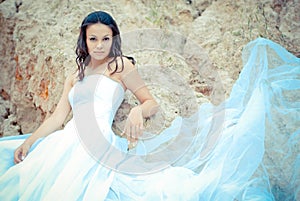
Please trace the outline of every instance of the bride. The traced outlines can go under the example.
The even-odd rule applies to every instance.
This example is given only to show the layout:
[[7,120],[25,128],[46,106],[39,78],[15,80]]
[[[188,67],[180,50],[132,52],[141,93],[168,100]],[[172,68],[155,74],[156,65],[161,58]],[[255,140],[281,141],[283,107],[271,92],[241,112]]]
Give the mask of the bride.
[[[21,136],[7,137],[0,139],[0,200],[88,200],[214,200],[275,200],[269,185],[269,179],[264,180],[266,173],[261,173],[263,163],[266,122],[271,122],[275,110],[285,111],[299,119],[299,102],[290,103],[285,92],[294,92],[299,89],[300,60],[290,54],[280,46],[266,39],[260,38],[249,43],[244,49],[244,68],[235,84],[228,100],[218,106],[207,104],[201,105],[195,114],[187,118],[176,118],[169,127],[157,135],[145,134],[142,120],[157,113],[159,106],[149,91],[134,65],[134,58],[123,56],[121,49],[121,41],[118,26],[112,17],[106,12],[98,11],[89,14],[82,22],[76,50],[78,70],[66,78],[62,96],[53,114],[33,133]],[[126,89],[130,90],[141,103],[130,110],[121,136],[115,134],[111,128],[114,117],[123,100]],[[290,199],[298,199],[300,190],[297,181],[299,174],[296,170],[293,175],[295,179],[294,189]],[[220,124],[213,124],[213,119],[219,119],[216,110],[225,113]],[[72,110],[73,117],[62,130],[58,130]],[[300,162],[294,161],[295,167]]]

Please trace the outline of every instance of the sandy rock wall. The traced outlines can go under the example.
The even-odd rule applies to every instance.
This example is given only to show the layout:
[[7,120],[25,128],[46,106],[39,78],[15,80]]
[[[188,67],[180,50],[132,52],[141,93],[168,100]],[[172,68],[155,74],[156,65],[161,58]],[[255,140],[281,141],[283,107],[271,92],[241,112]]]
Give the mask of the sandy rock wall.
[[[74,51],[80,23],[87,13],[96,10],[104,10],[113,14],[119,25],[122,32],[130,32],[138,29],[153,28],[159,28],[179,33],[196,43],[206,51],[214,68],[218,69],[218,74],[222,80],[223,91],[227,97],[232,85],[237,77],[242,66],[241,59],[241,50],[247,42],[260,36],[268,38],[280,43],[293,53],[299,56],[300,50],[299,24],[300,20],[299,13],[300,8],[299,1],[217,1],[208,0],[188,1],[179,0],[175,1],[152,1],[148,0],[94,1],[87,2],[83,1],[33,1],[27,0],[19,1],[7,0],[0,3],[1,48],[1,80],[0,85],[1,89],[1,124],[0,131],[1,135],[12,135],[31,132],[53,111],[62,91],[63,82],[69,72],[76,69]],[[211,86],[201,86],[201,80],[195,80],[194,74],[191,71],[184,73],[191,86],[198,94],[197,99],[202,98],[199,102],[205,102],[206,95],[210,95]],[[149,60],[148,54],[140,54],[138,58],[140,65],[161,63],[166,61],[154,52]]]
[[[60,97],[65,77],[71,72],[76,70],[74,50],[81,21],[90,12],[96,10],[104,10],[113,14],[123,33],[128,33],[147,28],[155,28],[180,34],[184,39],[198,45],[196,49],[190,48],[184,43],[181,57],[168,52],[144,50],[133,52],[125,48],[124,52],[135,56],[142,73],[154,95],[161,103],[164,113],[155,118],[162,119],[167,124],[177,115],[189,115],[195,108],[195,104],[215,100],[214,93],[221,94],[217,102],[225,99],[229,95],[232,85],[237,78],[242,68],[241,51],[245,44],[258,37],[265,37],[281,44],[295,55],[300,56],[300,0],[268,0],[258,1],[242,0],[238,1],[222,0],[169,0],[165,1],[153,0],[91,0],[87,1],[51,0],[36,1],[32,0],[1,0],[0,5],[0,50],[1,54],[0,61],[1,70],[0,77],[0,136],[6,136],[32,132],[48,115],[52,113]],[[288,181],[291,175],[284,171],[287,164],[282,164],[278,153],[267,153],[266,164],[272,164],[279,163],[278,168],[270,171],[277,175],[284,175],[282,180],[273,179],[271,184],[281,191],[289,194]],[[170,75],[169,69],[181,76],[186,83],[182,85],[171,84],[172,80],[166,80],[170,83],[167,90],[152,84],[161,79],[157,73],[158,69],[161,75]],[[210,70],[208,74],[199,75],[199,71],[189,65],[188,54],[196,55],[202,47],[201,62],[207,61]],[[121,128],[131,105],[137,103],[129,93],[116,118],[116,129]],[[193,90],[194,98],[184,92],[187,86]],[[142,68],[148,65],[156,67],[153,71]],[[282,137],[282,142],[286,141],[288,137]],[[190,102],[181,100],[191,100]],[[281,146],[280,144],[271,146]]]

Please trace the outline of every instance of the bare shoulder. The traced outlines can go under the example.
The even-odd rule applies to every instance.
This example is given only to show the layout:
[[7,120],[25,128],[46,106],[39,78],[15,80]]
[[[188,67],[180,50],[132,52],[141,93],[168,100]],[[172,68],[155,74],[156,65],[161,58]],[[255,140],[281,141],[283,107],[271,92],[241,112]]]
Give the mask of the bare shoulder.
[[116,59],[116,63],[112,63],[114,68],[112,68],[113,70],[115,67],[116,64],[117,64],[120,69],[123,65],[123,69],[122,70],[118,69],[118,71],[114,74],[110,76],[114,78],[115,78],[121,81],[123,76],[124,77],[127,74],[131,72],[135,69],[136,69],[135,65],[133,64],[131,60],[124,56],[123,56],[121,60],[121,57],[119,57]]
[[[146,87],[146,85],[141,76],[137,70],[137,69],[130,59],[126,58],[123,59],[124,64],[124,68],[122,72],[121,73],[121,80],[125,87],[130,90],[130,91],[136,95],[137,95],[136,92],[140,89],[144,88],[144,90],[147,90]],[[142,100],[141,96],[137,99]],[[142,92],[144,93],[146,91]],[[147,92],[148,94],[148,91]]]
[[[123,71],[121,72],[121,76],[123,76],[136,69],[135,65],[133,64],[131,60],[126,57],[122,57],[123,61],[124,67]],[[117,62],[121,62],[121,58],[117,59],[120,60]]]
[[78,80],[78,78],[77,71],[75,72],[73,72],[69,74],[66,78],[65,83],[65,85],[69,85],[67,86],[72,87]]

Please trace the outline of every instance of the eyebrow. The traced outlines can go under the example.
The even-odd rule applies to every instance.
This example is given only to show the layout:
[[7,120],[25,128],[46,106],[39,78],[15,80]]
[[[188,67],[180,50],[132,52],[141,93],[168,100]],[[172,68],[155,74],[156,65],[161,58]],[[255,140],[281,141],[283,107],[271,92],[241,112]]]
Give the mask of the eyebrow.
[[102,36],[104,37],[111,36],[113,35],[108,34],[106,35]]
[[[113,35],[107,34],[102,37],[112,36]],[[97,37],[95,34],[91,34],[87,36],[92,36]]]

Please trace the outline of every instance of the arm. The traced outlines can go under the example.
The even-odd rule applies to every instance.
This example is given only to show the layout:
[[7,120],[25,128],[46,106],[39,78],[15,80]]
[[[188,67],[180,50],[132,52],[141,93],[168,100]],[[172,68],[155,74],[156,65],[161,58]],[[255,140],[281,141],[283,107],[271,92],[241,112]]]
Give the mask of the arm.
[[73,79],[73,75],[69,76],[68,76],[65,82],[63,92],[59,102],[55,110],[51,116],[43,122],[33,134],[24,141],[22,145],[21,145],[15,150],[14,157],[14,162],[17,163],[21,162],[24,159],[28,152],[30,148],[35,141],[40,138],[45,137],[52,133],[56,130],[60,128],[63,124],[71,109],[68,99],[68,94],[70,90],[72,87]]
[[142,135],[143,127],[143,118],[149,117],[155,114],[158,110],[159,106],[153,97],[138,73],[136,68],[130,62],[125,60],[124,62],[125,66],[124,71],[125,71],[122,76],[122,81],[126,87],[128,89],[134,94],[141,104],[131,109],[126,122],[123,134],[126,134],[127,138],[129,142],[133,142],[134,145],[138,138],[138,137]]

